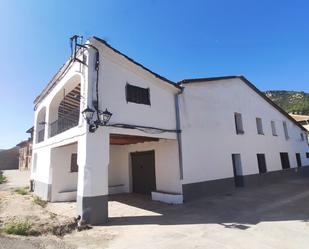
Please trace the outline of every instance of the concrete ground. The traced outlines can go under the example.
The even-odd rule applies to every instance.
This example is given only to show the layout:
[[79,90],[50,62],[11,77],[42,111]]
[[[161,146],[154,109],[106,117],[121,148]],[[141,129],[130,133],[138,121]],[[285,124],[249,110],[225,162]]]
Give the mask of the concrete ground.
[[[23,239],[24,248],[85,248],[89,249],[93,248],[126,249],[130,248],[139,249],[163,249],[175,248],[179,249],[202,248],[211,249],[215,248],[226,249],[268,249],[272,248],[289,249],[307,249],[309,244],[309,178],[289,179],[280,183],[253,189],[239,189],[224,195],[219,195],[205,198],[180,205],[170,205],[151,201],[149,197],[132,194],[111,196],[109,203],[109,222],[103,226],[96,226],[89,230],[68,234],[61,238],[55,239],[53,244],[49,243],[52,238],[40,237]],[[75,216],[75,203],[51,203],[47,208],[59,213],[71,216]],[[1,247],[5,243],[21,243],[21,240],[4,237],[0,238],[0,248],[13,248],[15,247]]]
[[[96,248],[125,249],[129,248],[152,249],[170,248],[185,249],[193,248],[248,249],[267,249],[271,248],[290,249],[308,248],[309,242],[309,177],[284,181],[280,183],[253,189],[242,189],[226,194],[206,198],[181,205],[168,205],[151,201],[148,197],[132,194],[111,196],[109,203],[110,220],[105,226],[94,227],[90,230],[65,236],[64,241],[69,245],[81,248]],[[71,211],[73,216],[74,210],[71,202]]]
[[29,186],[30,176],[30,171],[9,170],[3,170],[3,175],[7,177],[7,183],[3,184],[0,184],[0,191],[4,191],[9,190],[13,188]]

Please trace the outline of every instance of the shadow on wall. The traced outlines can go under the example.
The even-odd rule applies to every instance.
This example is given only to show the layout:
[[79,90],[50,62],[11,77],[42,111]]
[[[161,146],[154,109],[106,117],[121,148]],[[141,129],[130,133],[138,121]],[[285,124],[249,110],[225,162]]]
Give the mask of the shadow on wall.
[[[309,191],[308,189],[309,177],[285,180],[280,183],[257,188],[240,189],[224,195],[218,195],[204,198],[186,203],[182,205],[170,205],[152,201],[151,202],[150,197],[134,194],[123,194],[110,196],[110,201],[115,201],[156,213],[156,215],[110,217],[107,226],[124,225],[133,225],[148,224],[171,225],[206,224],[208,223],[219,224],[227,228],[239,229],[244,230],[255,224],[266,221],[279,221],[298,220],[309,221]],[[125,210],[122,215],[126,215]]]

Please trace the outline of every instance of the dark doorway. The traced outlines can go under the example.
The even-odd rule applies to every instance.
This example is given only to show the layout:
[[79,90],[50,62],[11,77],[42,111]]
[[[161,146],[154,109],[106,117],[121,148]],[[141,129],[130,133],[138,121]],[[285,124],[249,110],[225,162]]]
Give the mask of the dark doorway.
[[297,166],[300,167],[302,166],[301,158],[300,153],[296,153]]
[[267,171],[265,156],[265,154],[257,154],[257,159],[258,163],[259,173],[266,173]]
[[133,191],[134,193],[147,194],[151,194],[151,191],[155,191],[156,189],[155,163],[155,156],[154,151],[147,151],[145,152],[139,152],[131,153],[132,163],[132,179]]
[[283,152],[285,153],[280,153],[281,162],[282,166],[282,169],[286,169],[290,168],[290,165],[288,153],[287,153]]
[[240,154],[232,154],[232,160],[233,166],[234,178],[235,186],[238,187],[242,187],[244,186],[244,182],[242,169],[241,160]]

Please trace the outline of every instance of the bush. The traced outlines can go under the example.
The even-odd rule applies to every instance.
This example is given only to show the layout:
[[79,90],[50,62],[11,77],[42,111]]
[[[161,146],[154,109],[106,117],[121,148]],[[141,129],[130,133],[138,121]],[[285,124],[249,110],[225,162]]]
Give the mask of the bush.
[[7,178],[1,174],[0,175],[0,184],[6,183],[7,182]]
[[40,197],[36,196],[34,196],[33,199],[33,203],[34,203],[44,208],[47,204],[47,201],[42,200]]
[[26,187],[24,188],[18,188],[14,190],[14,192],[20,194],[20,195],[24,195],[28,194],[28,191]]
[[22,235],[25,236],[29,235],[30,230],[32,225],[28,220],[12,220],[4,225],[4,231],[8,234]]

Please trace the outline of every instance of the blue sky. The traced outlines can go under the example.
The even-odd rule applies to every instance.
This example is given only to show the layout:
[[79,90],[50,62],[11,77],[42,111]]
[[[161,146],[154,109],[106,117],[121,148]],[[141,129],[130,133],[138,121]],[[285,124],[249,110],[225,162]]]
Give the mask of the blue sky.
[[0,128],[0,148],[9,148],[26,137],[25,130],[33,124],[33,101],[57,70],[70,55],[69,37],[77,33],[88,37],[94,35],[105,39],[113,46],[152,70],[174,81],[178,81],[187,78],[232,75],[244,75],[262,90],[273,89],[301,90],[309,92],[309,1],[261,0],[215,0],[193,0],[189,1],[171,0],[148,0],[72,1],[48,0],[44,1],[34,0],[2,0],[1,4],[0,25],[1,67],[0,113],[1,117]]

